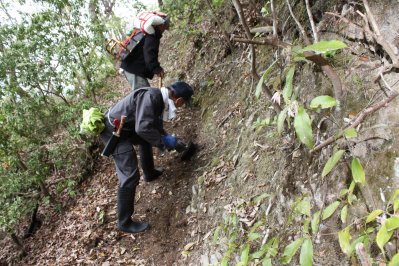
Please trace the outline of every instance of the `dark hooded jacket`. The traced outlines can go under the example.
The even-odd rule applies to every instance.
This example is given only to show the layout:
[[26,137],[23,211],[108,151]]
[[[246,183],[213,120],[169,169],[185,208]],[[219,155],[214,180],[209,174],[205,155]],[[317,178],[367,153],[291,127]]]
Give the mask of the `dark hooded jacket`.
[[149,143],[153,146],[161,146],[161,135],[165,135],[166,133],[163,127],[161,116],[164,109],[164,104],[162,94],[160,90],[155,88],[141,88],[131,93],[113,106],[109,110],[105,115],[105,119],[108,125],[114,121],[114,118],[120,119],[121,115],[126,115],[127,117],[126,121],[122,128],[121,138],[130,139],[133,143],[138,144],[143,140]]
[[152,79],[155,74],[159,74],[162,70],[158,59],[160,40],[162,38],[162,34],[158,28],[155,28],[155,33],[146,35],[126,58],[121,63],[121,68],[128,72],[139,76],[145,78]]

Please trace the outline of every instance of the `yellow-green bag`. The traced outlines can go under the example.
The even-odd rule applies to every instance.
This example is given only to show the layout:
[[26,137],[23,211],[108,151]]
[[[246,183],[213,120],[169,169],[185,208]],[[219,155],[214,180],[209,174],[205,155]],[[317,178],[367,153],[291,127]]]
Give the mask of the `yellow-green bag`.
[[87,134],[89,134],[93,136],[97,136],[104,130],[105,126],[104,121],[104,117],[103,113],[100,112],[98,108],[91,108],[88,110],[84,109],[83,112],[83,118],[82,122],[80,126],[80,133]]

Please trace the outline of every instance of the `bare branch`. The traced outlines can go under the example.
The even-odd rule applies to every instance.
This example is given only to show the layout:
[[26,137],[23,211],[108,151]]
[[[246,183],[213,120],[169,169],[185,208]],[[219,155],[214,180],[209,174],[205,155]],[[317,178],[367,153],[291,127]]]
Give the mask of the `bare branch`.
[[277,24],[278,23],[275,15],[274,5],[274,1],[272,0],[270,2],[271,9],[273,20],[273,35],[277,37],[278,37]]
[[[241,4],[238,0],[232,0],[234,6],[239,16],[241,23],[243,26],[246,33],[247,38],[252,41],[252,35],[244,17],[244,15]],[[260,77],[256,70],[256,57],[255,48],[254,44],[250,44],[251,54],[252,59],[251,64],[251,71],[252,75],[256,80],[258,83],[260,79]],[[272,94],[269,88],[263,83],[262,84],[262,88],[263,90],[269,98],[270,99],[272,98]],[[277,104],[273,103],[275,109],[281,111],[281,107]]]
[[314,21],[313,16],[310,9],[309,0],[305,0],[307,12],[309,17],[310,22],[313,33],[314,42],[318,42],[319,38],[318,39],[318,34],[316,29]]
[[396,92],[392,94],[392,95],[385,99],[369,107],[362,110],[356,117],[352,119],[352,123],[343,130],[337,133],[327,139],[322,143],[313,148],[310,153],[314,153],[318,151],[339,139],[344,135],[344,131],[351,128],[355,128],[364,120],[366,116],[380,109],[385,106],[399,95],[399,93]]
[[298,27],[300,31],[303,36],[304,40],[307,45],[310,45],[311,43],[303,27],[297,19],[294,14],[292,10],[291,6],[289,2],[289,0],[286,0],[289,10],[291,15]]

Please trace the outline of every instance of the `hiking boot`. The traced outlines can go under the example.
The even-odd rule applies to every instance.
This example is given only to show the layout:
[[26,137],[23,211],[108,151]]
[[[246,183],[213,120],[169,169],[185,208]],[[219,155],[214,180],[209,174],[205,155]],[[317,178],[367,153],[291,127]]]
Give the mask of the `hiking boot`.
[[137,233],[142,232],[150,228],[149,224],[145,223],[135,222],[131,218],[134,212],[134,202],[136,187],[132,188],[128,188],[120,187],[118,190],[118,195],[117,199],[118,199],[117,205],[118,215],[118,230],[128,233]]
[[152,175],[144,174],[143,178],[145,182],[151,182],[158,179],[163,173],[163,169],[158,168],[154,168],[154,169],[151,174]]

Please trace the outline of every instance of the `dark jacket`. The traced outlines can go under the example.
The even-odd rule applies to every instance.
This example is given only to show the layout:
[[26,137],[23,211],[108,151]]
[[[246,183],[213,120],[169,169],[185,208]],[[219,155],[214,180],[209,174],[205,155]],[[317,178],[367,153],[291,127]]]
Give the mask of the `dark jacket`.
[[127,118],[122,131],[121,138],[125,138],[132,139],[133,143],[139,143],[141,138],[153,146],[161,146],[161,135],[165,135],[166,133],[163,127],[161,116],[164,109],[164,104],[162,94],[160,90],[156,88],[141,88],[131,93],[109,109],[105,116],[106,122],[108,119],[108,111],[111,122],[116,118],[120,119],[121,115],[126,115]]
[[155,33],[146,35],[126,58],[126,59],[121,62],[121,68],[130,73],[146,78],[152,79],[155,74],[159,74],[162,70],[158,58],[160,41],[162,34],[156,27]]

